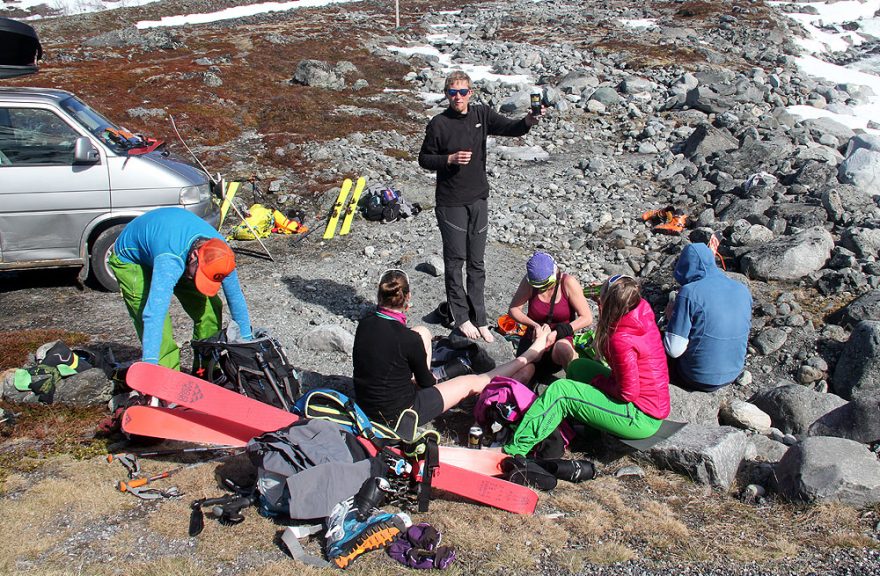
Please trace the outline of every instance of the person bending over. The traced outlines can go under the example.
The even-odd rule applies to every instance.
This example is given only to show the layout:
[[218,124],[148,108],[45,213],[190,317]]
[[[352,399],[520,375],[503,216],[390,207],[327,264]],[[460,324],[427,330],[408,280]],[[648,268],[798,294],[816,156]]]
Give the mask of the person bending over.
[[[520,341],[518,353],[531,346],[533,329],[541,325],[548,325],[552,330],[548,343],[552,346],[550,354],[545,354],[538,363],[529,365],[513,377],[527,385],[536,373],[550,374],[568,366],[578,355],[573,344],[573,334],[593,323],[593,317],[580,283],[575,277],[560,271],[552,256],[540,251],[533,254],[526,264],[527,273],[520,283],[510,303],[509,314],[514,320],[529,327],[529,332]],[[523,305],[527,305],[527,311],[523,312]]]
[[528,454],[536,444],[551,434],[565,418],[571,417],[589,426],[626,439],[641,439],[654,435],[670,411],[668,372],[662,342],[650,305],[640,297],[638,283],[630,276],[614,275],[604,283],[600,293],[598,325],[596,329],[595,347],[598,355],[606,360],[611,368],[590,359],[577,359],[569,365],[565,379],[556,380],[532,405],[523,417],[510,441],[504,447],[505,452],[514,456]]
[[252,333],[248,310],[238,279],[233,252],[219,233],[201,218],[181,208],[167,207],[149,211],[128,223],[115,242],[109,262],[118,282],[120,291],[143,347],[142,361],[180,370],[180,351],[173,338],[172,327],[169,311],[172,295],[176,296],[186,313],[194,322],[192,339],[203,339],[214,335],[220,330],[222,322],[222,304],[217,294],[222,288],[233,318],[240,327],[242,339],[251,339]]
[[361,320],[356,331],[353,352],[353,376],[356,401],[370,419],[394,427],[402,411],[411,408],[417,413],[420,425],[425,424],[456,405],[467,396],[480,393],[494,375],[510,376],[540,357],[546,348],[549,328],[540,329],[532,346],[517,358],[485,374],[459,376],[438,384],[430,370],[431,334],[425,327],[406,328],[406,313],[410,307],[411,295],[409,280],[405,272],[394,269],[383,273],[379,281],[376,310]]
[[664,339],[664,347],[670,358],[670,371],[673,383],[688,389],[710,392],[717,390],[735,380],[743,370],[751,323],[752,297],[747,287],[728,276],[716,266],[714,254],[706,244],[696,243],[684,247],[673,274],[681,288],[676,298],[667,308],[668,323]]
[[[465,337],[493,342],[494,338],[489,330],[485,306],[485,271],[484,258],[489,224],[487,203],[490,189],[486,173],[487,136],[523,136],[539,121],[539,116],[527,115],[519,120],[511,120],[499,114],[488,106],[470,103],[473,88],[470,77],[462,71],[454,71],[446,79],[444,91],[449,101],[448,109],[430,120],[418,158],[420,167],[437,172],[435,213],[442,238],[446,295],[450,314],[454,324]],[[462,268],[466,264],[467,290],[462,282]]]

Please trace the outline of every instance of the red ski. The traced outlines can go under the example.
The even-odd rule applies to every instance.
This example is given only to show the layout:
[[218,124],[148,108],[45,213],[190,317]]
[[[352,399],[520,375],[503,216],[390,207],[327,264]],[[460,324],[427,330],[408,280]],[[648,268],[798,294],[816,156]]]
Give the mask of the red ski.
[[122,418],[122,429],[130,434],[206,444],[212,444],[224,446],[245,446],[250,438],[261,435],[261,431],[199,412],[188,410],[148,406],[134,406],[127,408]]
[[[128,369],[127,382],[130,387],[142,393],[201,412],[218,419],[262,432],[273,431],[288,426],[298,420],[297,416],[184,373],[147,363],[136,363]],[[444,463],[441,457],[441,464],[435,471],[432,481],[432,487],[500,509],[522,514],[533,514],[539,495],[529,488],[471,470]],[[474,460],[477,454],[490,454],[490,465],[493,471],[499,466],[491,460],[497,457],[493,451],[474,451]],[[468,468],[477,468],[469,464]]]
[[[123,430],[131,434],[206,444],[237,446],[244,446],[251,438],[261,435],[265,430],[237,424],[229,420],[191,410],[166,408],[147,406],[134,406],[126,410],[123,420]],[[497,476],[503,474],[500,465],[507,455],[497,450],[487,449],[478,451],[462,447],[448,446],[439,446],[439,455],[441,463],[457,466],[471,471],[490,476]]]

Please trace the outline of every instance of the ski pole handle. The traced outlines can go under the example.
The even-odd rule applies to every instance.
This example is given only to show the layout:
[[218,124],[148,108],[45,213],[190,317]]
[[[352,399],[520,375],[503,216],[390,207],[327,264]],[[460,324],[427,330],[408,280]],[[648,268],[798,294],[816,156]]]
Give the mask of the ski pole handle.
[[168,477],[171,475],[171,471],[167,471],[157,475],[147,478],[140,478],[128,482],[120,481],[118,485],[119,491],[124,492],[133,488],[137,488],[148,484],[154,481]]

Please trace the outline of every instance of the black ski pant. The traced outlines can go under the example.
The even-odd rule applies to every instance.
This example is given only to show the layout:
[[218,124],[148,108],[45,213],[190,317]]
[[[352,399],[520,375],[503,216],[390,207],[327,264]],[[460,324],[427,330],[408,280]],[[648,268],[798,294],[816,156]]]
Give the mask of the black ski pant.
[[[488,232],[488,199],[481,199],[465,206],[437,206],[435,212],[443,243],[443,255],[445,271],[445,286],[448,305],[455,325],[459,326],[470,320],[478,327],[488,325],[485,304],[485,269],[484,258]],[[463,281],[462,268],[466,264],[467,284],[466,291]]]

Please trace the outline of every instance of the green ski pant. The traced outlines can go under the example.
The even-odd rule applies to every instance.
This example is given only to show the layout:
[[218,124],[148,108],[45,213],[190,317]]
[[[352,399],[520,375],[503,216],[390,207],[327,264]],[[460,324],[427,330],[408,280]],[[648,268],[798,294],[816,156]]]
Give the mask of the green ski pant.
[[513,437],[504,447],[504,451],[511,455],[527,455],[533,447],[552,433],[566,417],[571,417],[589,426],[626,439],[641,439],[649,437],[656,433],[662,421],[647,415],[630,402],[624,402],[610,398],[598,389],[588,383],[598,374],[610,376],[611,372],[609,368],[593,360],[577,359],[570,364],[566,373],[567,378],[555,381],[535,401],[527,411],[517,427]]
[[[134,325],[139,339],[143,342],[143,312],[148,298],[151,278],[151,270],[135,263],[124,263],[113,253],[108,261],[117,279],[121,294]],[[219,296],[207,297],[199,292],[193,282],[180,282],[175,286],[174,293],[186,313],[194,322],[192,338],[197,340],[207,338],[217,333],[222,325],[222,302]],[[176,370],[180,370],[180,351],[174,339],[170,314],[166,314],[163,327],[159,358],[159,365]]]

